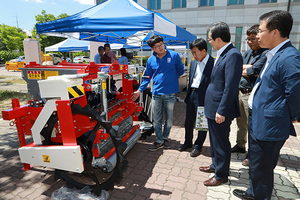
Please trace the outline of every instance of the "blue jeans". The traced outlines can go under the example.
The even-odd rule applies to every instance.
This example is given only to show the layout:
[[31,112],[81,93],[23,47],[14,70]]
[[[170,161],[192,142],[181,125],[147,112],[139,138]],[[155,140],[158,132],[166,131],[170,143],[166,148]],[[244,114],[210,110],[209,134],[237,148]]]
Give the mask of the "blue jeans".
[[[163,143],[165,139],[166,140],[167,140],[172,126],[174,105],[176,100],[176,95],[174,94],[169,94],[165,95],[153,95],[152,98],[152,107],[153,121],[153,125],[156,136],[156,142],[159,143]],[[163,111],[165,115],[164,127],[164,129],[162,132],[162,127]]]

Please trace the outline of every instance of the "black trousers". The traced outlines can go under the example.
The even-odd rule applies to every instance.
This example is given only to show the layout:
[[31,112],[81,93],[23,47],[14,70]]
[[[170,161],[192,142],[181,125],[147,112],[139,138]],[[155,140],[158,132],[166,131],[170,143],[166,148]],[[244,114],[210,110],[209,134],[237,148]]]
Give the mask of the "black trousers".
[[[198,105],[199,107],[199,102],[198,95],[196,91],[192,91],[189,98],[187,99],[186,106],[186,110],[185,129],[185,140],[184,145],[191,146],[192,146],[193,142],[193,133],[195,125],[197,110]],[[202,150],[203,144],[205,140],[207,135],[207,131],[198,131],[198,136],[194,144],[194,148],[200,151]]]

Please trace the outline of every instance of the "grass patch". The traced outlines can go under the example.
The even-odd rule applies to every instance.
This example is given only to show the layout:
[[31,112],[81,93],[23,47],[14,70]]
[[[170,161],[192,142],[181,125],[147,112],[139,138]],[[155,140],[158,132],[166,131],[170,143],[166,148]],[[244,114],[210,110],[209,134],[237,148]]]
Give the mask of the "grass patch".
[[[11,99],[15,98],[19,99],[20,105],[24,105],[28,103],[28,101],[32,99],[31,95],[30,95],[26,93],[19,92],[13,91],[0,90],[0,111],[5,110],[12,108],[11,101]],[[0,118],[2,118],[2,112],[0,112]]]

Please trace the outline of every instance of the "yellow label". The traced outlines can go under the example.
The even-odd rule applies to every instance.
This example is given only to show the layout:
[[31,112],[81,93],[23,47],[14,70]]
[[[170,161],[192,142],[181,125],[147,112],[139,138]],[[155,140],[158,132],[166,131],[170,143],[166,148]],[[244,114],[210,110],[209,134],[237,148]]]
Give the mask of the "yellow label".
[[28,79],[42,79],[41,72],[42,71],[27,71],[28,77]]
[[123,65],[120,65],[120,70],[123,70]]
[[106,89],[107,88],[106,83],[106,81],[102,81],[102,89]]
[[46,163],[50,163],[50,159],[49,155],[42,155],[43,157],[43,161]]
[[58,76],[59,75],[58,71],[41,71],[45,74],[44,75],[43,79],[46,79],[51,76]]

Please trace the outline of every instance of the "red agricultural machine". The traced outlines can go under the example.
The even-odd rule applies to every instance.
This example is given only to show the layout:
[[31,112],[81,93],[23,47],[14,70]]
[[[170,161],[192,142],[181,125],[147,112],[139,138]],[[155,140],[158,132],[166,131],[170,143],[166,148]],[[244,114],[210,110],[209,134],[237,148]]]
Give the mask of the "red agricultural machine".
[[[20,158],[25,170],[29,170],[32,165],[44,166],[55,169],[55,178],[65,180],[68,186],[74,186],[79,189],[89,186],[95,194],[99,195],[102,189],[109,190],[113,188],[115,182],[122,177],[122,170],[126,167],[127,163],[124,155],[129,151],[141,136],[138,120],[139,115],[143,110],[141,102],[134,102],[130,100],[136,80],[140,78],[139,70],[135,66],[120,65],[116,62],[112,64],[72,64],[63,62],[56,66],[43,66],[32,62],[22,69],[23,79],[27,81],[28,93],[32,95],[34,100],[29,101],[27,105],[21,106],[18,99],[12,99],[12,109],[2,111],[4,120],[14,120],[18,133],[20,146],[19,151]],[[26,144],[25,135],[32,135],[32,143]],[[114,77],[118,77],[121,83],[118,92]]]

